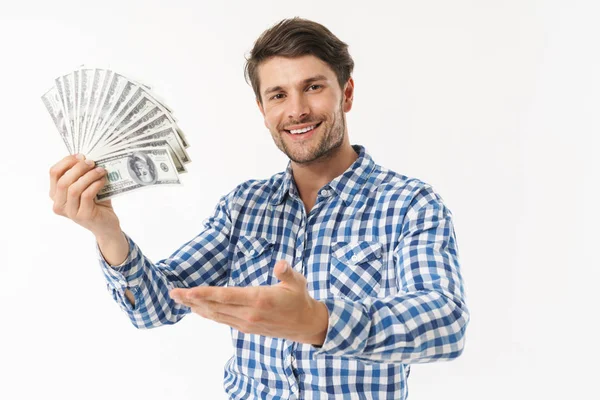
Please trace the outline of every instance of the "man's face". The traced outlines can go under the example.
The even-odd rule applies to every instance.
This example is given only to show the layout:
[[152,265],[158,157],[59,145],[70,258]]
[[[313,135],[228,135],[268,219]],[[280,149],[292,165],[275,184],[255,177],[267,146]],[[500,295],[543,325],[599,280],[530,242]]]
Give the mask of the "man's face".
[[135,172],[141,181],[146,183],[151,182],[153,178],[151,174],[147,164],[145,162],[137,160],[134,164],[134,168]]
[[269,130],[277,147],[296,163],[309,163],[325,156],[340,146],[346,134],[345,113],[352,109],[353,81],[349,80],[343,92],[339,85],[335,73],[327,64],[316,57],[309,55],[296,58],[273,57],[259,65],[258,71],[262,104],[257,103],[264,117],[265,125]]

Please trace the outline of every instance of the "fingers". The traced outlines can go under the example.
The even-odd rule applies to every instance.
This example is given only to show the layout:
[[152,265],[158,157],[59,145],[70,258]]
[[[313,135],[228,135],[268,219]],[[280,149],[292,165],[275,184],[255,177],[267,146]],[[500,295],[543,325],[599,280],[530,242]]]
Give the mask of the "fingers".
[[[82,192],[81,197],[81,202],[79,212],[80,218],[86,218],[90,216],[95,206],[95,198],[98,193],[105,185],[107,181],[106,174],[106,170],[99,170],[96,168],[87,174],[96,174],[100,177],[95,181],[94,181]],[[111,202],[108,199],[107,202]]]
[[49,191],[50,198],[54,200],[54,196],[56,191],[56,186],[58,181],[63,175],[63,174],[79,161],[75,155],[69,155],[51,167],[49,171],[50,179],[50,193]]
[[224,324],[234,328],[245,333],[250,333],[250,327],[248,322],[233,316],[225,314],[219,312],[211,311],[204,307],[192,306],[191,311],[199,315],[204,318],[210,319],[218,323]]
[[103,187],[105,182],[104,177],[105,169],[98,167],[87,172],[76,181],[70,185],[67,191],[67,201],[65,204],[65,212],[70,219],[84,219],[91,214],[94,206],[94,198],[98,191]]
[[[56,190],[54,196],[54,209],[57,214],[63,215],[66,208],[66,201],[75,199],[75,195],[73,192],[69,193],[70,190],[73,191],[77,189],[71,189],[71,185],[79,179],[84,174],[93,168],[94,162],[90,160],[83,161],[80,161],[75,164],[60,177],[56,184]],[[68,207],[72,210],[74,208]],[[77,203],[78,201],[78,195],[77,197]]]

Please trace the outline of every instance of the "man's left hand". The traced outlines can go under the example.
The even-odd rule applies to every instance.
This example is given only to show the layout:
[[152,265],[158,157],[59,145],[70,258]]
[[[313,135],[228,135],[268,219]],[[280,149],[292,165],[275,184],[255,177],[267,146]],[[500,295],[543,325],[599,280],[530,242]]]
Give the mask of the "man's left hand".
[[277,262],[274,268],[275,275],[281,282],[272,286],[234,287],[223,287],[201,286],[187,289],[179,288],[173,289],[169,293],[174,300],[189,307],[196,314],[230,326],[244,333],[289,339],[293,341],[321,346],[325,340],[328,324],[328,310],[324,304],[310,297],[306,287],[307,282],[305,277],[291,268],[287,261],[282,260]]

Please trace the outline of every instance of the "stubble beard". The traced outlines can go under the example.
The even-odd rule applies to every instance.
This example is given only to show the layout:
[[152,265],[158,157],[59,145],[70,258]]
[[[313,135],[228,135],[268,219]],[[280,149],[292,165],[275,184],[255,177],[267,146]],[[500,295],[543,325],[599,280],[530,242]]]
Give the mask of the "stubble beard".
[[[277,146],[283,153],[287,155],[289,159],[298,164],[306,165],[320,159],[325,159],[343,144],[346,123],[341,104],[338,111],[334,113],[331,127],[328,127],[324,119],[322,123],[317,129],[322,128],[325,130],[319,141],[314,148],[305,147],[305,144],[297,144],[302,149],[290,149],[283,138],[284,133],[278,132],[277,136],[274,135],[274,139]],[[301,121],[298,124],[307,122]]]

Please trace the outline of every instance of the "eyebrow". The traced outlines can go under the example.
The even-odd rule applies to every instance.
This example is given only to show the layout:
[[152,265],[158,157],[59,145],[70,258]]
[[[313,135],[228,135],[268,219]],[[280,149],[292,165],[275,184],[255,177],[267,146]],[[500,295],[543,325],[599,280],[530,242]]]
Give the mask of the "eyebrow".
[[[327,80],[327,79],[328,78],[323,75],[317,75],[306,79],[301,82],[302,85],[306,85],[312,83],[316,81]],[[273,86],[275,87],[270,87],[266,89],[263,93],[264,97],[265,96],[273,92],[281,91],[283,88],[280,86]]]

